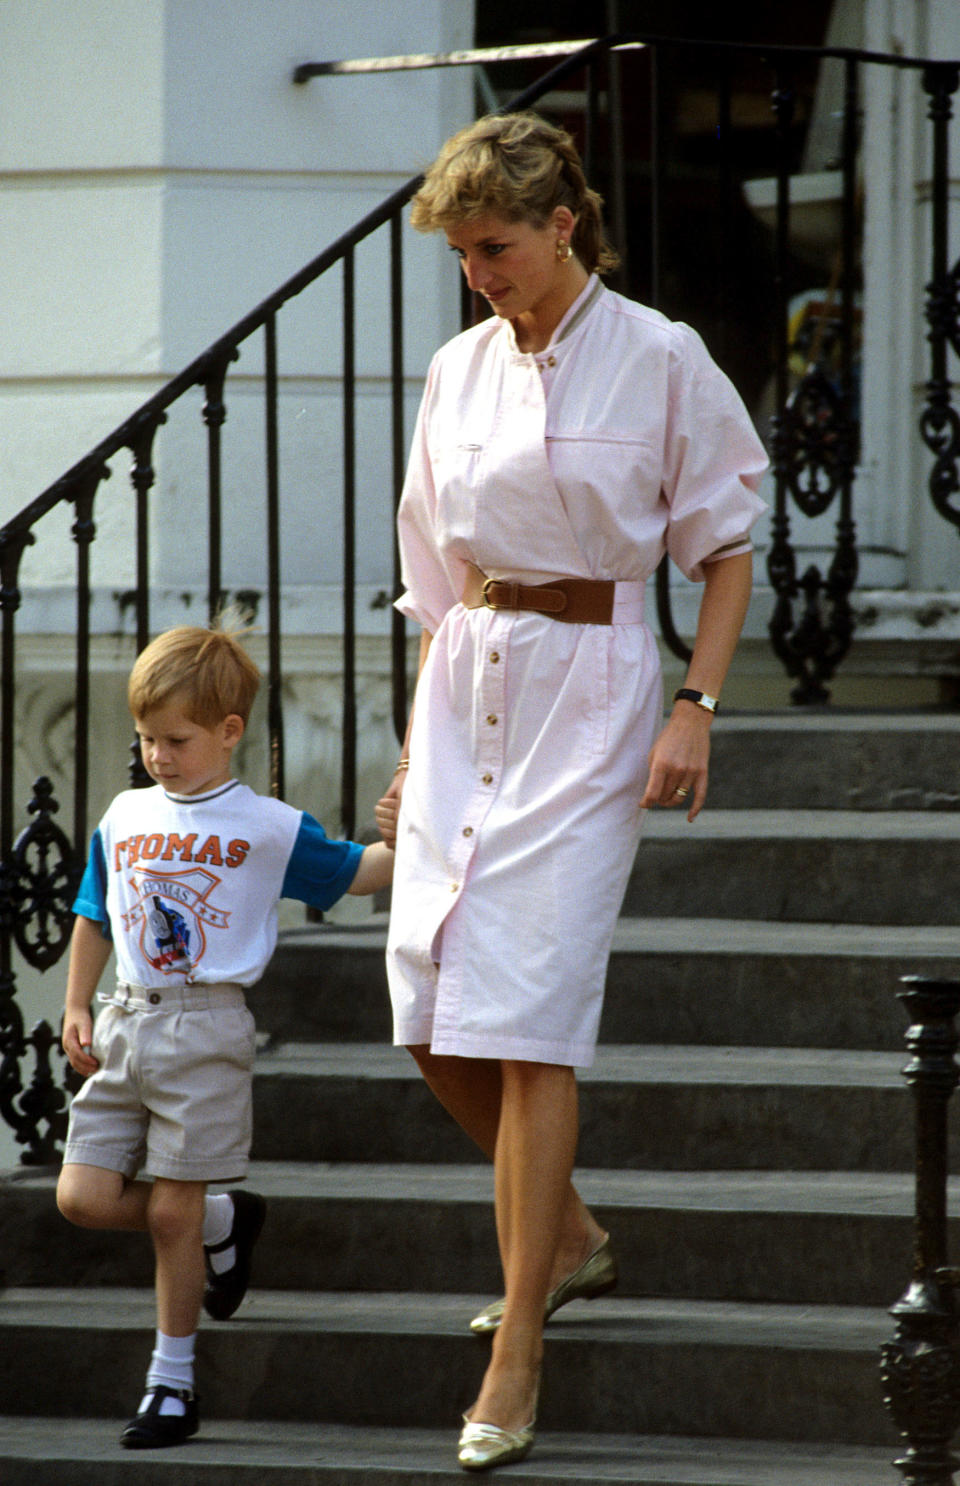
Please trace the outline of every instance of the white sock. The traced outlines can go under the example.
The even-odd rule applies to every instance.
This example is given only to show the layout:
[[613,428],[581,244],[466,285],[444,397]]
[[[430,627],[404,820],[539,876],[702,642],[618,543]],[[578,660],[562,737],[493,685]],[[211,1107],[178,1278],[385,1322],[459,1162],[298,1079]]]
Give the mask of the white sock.
[[[205,1199],[202,1239],[204,1246],[208,1248],[228,1239],[232,1230],[234,1218],[234,1206],[232,1196],[228,1193],[214,1196],[207,1195]],[[227,1249],[213,1254],[208,1253],[206,1257],[215,1274],[221,1274],[232,1267],[236,1258],[235,1246],[231,1245]]]
[[[144,1412],[149,1405],[153,1391],[160,1385],[176,1390],[193,1389],[194,1381],[194,1369],[195,1333],[185,1337],[171,1337],[157,1330],[154,1349],[146,1380],[146,1392],[137,1412]],[[180,1399],[166,1398],[160,1406],[160,1415],[182,1415],[186,1412],[184,1403]]]

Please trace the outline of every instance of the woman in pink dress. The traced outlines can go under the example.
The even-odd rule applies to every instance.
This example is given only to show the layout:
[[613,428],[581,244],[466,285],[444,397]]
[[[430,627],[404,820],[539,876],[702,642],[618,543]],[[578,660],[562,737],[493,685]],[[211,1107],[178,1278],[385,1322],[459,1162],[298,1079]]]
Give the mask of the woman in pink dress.
[[[602,1293],[617,1280],[611,1244],[571,1185],[578,1126],[575,1070],[593,1059],[610,945],[646,808],[684,806],[693,821],[706,794],[710,725],[747,608],[752,568],[749,528],[764,506],[755,493],[766,457],[738,395],[691,329],[609,291],[598,276],[617,262],[603,238],[599,197],[588,188],[570,136],[529,113],[485,118],[448,140],[413,203],[414,227],[445,232],[472,289],[487,298],[494,315],[440,348],[427,376],[398,519],[405,590],[397,606],[421,626],[420,672],[410,724],[395,779],[376,811],[382,832],[397,849],[387,956],[396,1041],[408,1047],[439,1100],[494,1162],[496,1219],[506,1296],[473,1320],[474,1330],[494,1332],[491,1359],[460,1439],[459,1463],[471,1471],[521,1459],[533,1444],[544,1319],[568,1299]],[[665,552],[703,588],[693,659],[665,725],[658,648],[644,617],[644,584]]]

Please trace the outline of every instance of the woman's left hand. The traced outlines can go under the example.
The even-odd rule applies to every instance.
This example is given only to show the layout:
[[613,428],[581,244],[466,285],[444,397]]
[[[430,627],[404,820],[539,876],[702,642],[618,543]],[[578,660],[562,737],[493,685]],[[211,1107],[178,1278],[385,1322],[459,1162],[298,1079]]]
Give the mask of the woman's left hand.
[[692,822],[704,804],[707,790],[711,716],[702,709],[682,701],[675,708],[649,754],[649,775],[640,808],[688,806],[687,820]]

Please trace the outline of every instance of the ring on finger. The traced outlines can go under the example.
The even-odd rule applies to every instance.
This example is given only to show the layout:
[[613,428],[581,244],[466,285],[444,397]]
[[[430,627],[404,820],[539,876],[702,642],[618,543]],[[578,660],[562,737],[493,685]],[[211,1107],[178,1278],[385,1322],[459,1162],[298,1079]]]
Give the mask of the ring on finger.
[[674,791],[674,795],[684,798],[688,795],[690,791],[688,786],[681,785],[676,787]]

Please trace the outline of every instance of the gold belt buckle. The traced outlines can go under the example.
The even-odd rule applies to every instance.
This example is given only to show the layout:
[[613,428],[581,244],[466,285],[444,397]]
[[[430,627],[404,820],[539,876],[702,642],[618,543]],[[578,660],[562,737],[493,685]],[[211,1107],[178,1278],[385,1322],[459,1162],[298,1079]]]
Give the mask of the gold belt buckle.
[[[519,584],[494,577],[486,577],[481,590],[483,605],[492,610],[503,608],[518,608]],[[507,594],[503,602],[497,604],[491,600],[489,589],[494,585],[507,589]]]

